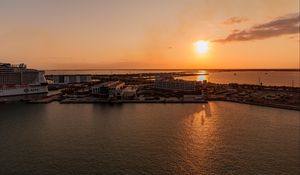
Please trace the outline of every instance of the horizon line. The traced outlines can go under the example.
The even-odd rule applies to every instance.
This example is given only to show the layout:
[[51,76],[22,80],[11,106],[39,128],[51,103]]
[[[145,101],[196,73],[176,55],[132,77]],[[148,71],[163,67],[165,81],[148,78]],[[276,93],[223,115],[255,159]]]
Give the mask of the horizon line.
[[263,71],[284,71],[300,71],[300,68],[209,68],[203,69],[199,68],[199,69],[190,68],[184,69],[185,68],[173,69],[168,69],[161,68],[163,69],[149,68],[140,68],[135,69],[125,68],[111,68],[113,69],[105,68],[96,68],[78,69],[72,69],[66,68],[68,69],[45,69],[45,71],[80,71],[99,70],[134,70],[132,71],[139,70],[147,70],[151,71],[162,70],[171,70],[169,71],[176,70],[206,70],[225,71]]

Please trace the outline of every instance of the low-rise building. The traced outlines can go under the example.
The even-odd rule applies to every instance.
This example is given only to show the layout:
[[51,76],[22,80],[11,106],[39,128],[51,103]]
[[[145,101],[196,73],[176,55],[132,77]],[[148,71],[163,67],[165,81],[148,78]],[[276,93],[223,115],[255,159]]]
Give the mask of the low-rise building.
[[69,84],[84,83],[91,82],[92,80],[91,75],[50,75],[46,77],[48,81],[49,80],[53,82],[53,84]]
[[103,97],[108,97],[112,98],[116,97],[119,98],[121,97],[122,89],[124,88],[125,84],[124,82],[120,81],[108,81],[110,82],[105,82],[94,86],[91,88],[93,96],[94,95],[95,95]]
[[130,86],[125,88],[122,90],[122,98],[125,99],[135,99],[137,96],[137,88]]
[[201,82],[193,81],[177,80],[171,79],[158,79],[160,80],[156,80],[154,84],[154,88],[159,89],[167,90],[178,91],[191,91],[189,92],[200,90],[202,86],[202,84]]

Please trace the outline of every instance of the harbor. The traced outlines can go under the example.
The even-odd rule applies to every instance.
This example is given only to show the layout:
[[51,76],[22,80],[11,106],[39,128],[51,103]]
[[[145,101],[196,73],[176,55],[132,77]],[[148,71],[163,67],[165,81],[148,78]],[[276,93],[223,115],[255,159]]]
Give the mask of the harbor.
[[[60,103],[107,103],[111,104],[134,103],[206,103],[212,101],[223,101],[263,106],[294,110],[300,110],[300,87],[276,86],[267,86],[260,83],[258,85],[252,84],[240,84],[234,83],[224,84],[210,83],[205,80],[201,81],[190,81],[178,79],[179,75],[185,76],[183,72],[157,73],[135,74],[79,75],[59,75],[45,76],[51,77],[56,85],[48,85],[53,86],[67,88],[62,91]],[[86,80],[90,80],[90,82],[78,82],[79,79]],[[197,76],[207,75],[201,73]]]
[[[195,73],[187,72],[155,72],[151,73],[147,72],[143,73],[109,74],[60,74],[44,75],[45,71],[41,71],[27,68],[25,64],[13,65],[3,62],[0,66],[1,70],[0,83],[0,103],[9,103],[19,101],[33,104],[46,103],[50,103],[56,101],[62,104],[79,103],[123,104],[126,103],[207,103],[210,101],[223,101],[263,106],[295,110],[300,110],[300,87],[286,86],[272,86],[264,85],[260,78],[258,84],[244,84],[232,83],[222,84],[209,82],[204,78],[198,81],[180,79],[180,77],[198,76],[203,77],[208,76],[208,72],[199,72]],[[238,76],[235,72],[233,76]]]
[[[70,85],[66,86],[64,85],[62,89],[56,91],[50,95],[41,97],[24,100],[27,103],[50,103],[56,101],[62,104],[79,103],[89,103],[112,104],[137,103],[207,103],[211,101],[223,101],[270,107],[300,111],[300,95],[299,88],[295,87],[274,87],[254,85],[224,84],[216,84],[208,83],[204,85],[200,83],[199,87],[195,86],[194,88],[192,85],[190,91],[166,89],[161,89],[155,87],[155,83],[149,83],[141,85],[126,85],[124,83],[122,88],[117,90],[117,89],[104,90],[95,92],[95,88],[99,88],[99,85]],[[192,89],[197,87],[198,89]]]

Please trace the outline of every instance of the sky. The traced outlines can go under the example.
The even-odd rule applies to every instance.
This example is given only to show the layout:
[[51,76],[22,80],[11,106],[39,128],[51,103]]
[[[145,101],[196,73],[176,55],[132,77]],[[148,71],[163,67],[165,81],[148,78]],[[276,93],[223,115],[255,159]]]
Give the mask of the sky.
[[[30,67],[44,69],[231,69],[238,68],[242,69],[253,68],[299,68],[299,0],[171,0],[0,0],[0,62],[19,63],[25,63]],[[200,54],[196,52],[195,43],[199,41],[206,41],[209,47],[207,52]]]

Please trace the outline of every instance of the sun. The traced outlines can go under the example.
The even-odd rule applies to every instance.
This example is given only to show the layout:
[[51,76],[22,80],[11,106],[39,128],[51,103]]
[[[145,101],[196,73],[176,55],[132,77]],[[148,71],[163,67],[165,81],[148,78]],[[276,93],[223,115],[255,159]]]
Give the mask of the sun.
[[206,41],[201,40],[196,42],[195,42],[194,46],[195,45],[196,52],[199,54],[204,54],[208,52],[209,47],[209,43]]

